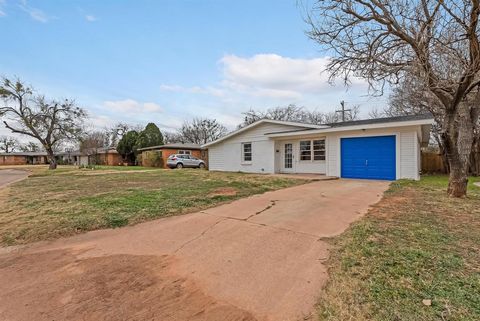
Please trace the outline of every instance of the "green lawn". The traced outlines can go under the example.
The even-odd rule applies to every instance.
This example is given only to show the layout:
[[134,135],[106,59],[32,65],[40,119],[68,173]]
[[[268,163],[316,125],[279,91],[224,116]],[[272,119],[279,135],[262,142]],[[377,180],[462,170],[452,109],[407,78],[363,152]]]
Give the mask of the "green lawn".
[[70,235],[80,232],[102,228],[117,227],[157,218],[191,212],[251,195],[304,183],[304,180],[235,173],[210,172],[202,170],[174,170],[150,169],[135,167],[100,167],[94,170],[77,168],[65,166],[53,171],[39,168],[35,168],[32,175],[26,180],[15,183],[6,189],[0,190],[0,242],[4,245],[18,244]]
[[[480,188],[470,183],[467,199],[453,199],[446,196],[447,176],[425,176],[420,182],[402,181],[393,183],[383,199],[369,213],[364,219],[355,224],[344,234],[332,240],[334,249],[329,261],[330,279],[319,300],[319,320],[379,320],[417,321],[430,320],[480,320]],[[425,305],[422,300],[431,300],[431,306]]]

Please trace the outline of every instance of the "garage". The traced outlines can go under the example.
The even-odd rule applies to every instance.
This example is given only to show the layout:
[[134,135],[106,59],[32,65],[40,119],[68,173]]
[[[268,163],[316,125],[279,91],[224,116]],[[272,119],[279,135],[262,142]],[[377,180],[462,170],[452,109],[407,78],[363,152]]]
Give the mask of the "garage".
[[396,180],[396,135],[388,136],[359,137],[349,138],[341,138],[341,177],[346,178],[367,179]]

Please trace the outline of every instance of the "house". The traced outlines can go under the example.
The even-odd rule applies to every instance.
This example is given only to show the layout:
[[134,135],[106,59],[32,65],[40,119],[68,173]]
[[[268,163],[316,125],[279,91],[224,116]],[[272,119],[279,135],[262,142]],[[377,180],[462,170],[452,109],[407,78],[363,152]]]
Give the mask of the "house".
[[92,148],[87,150],[81,151],[68,151],[58,154],[61,159],[63,164],[71,164],[80,166],[95,165],[101,165],[116,166],[123,165],[123,160],[120,154],[116,150],[115,148]]
[[47,153],[45,152],[13,152],[9,153],[0,153],[0,165],[29,165],[44,164],[48,164]]
[[195,157],[203,159],[206,161],[206,154],[202,153],[202,149],[201,145],[196,144],[176,143],[167,144],[163,145],[147,147],[138,149],[142,156],[143,159],[147,152],[154,151],[160,152],[163,160],[163,167],[166,168],[167,160],[170,155],[175,154],[186,154],[191,155]]
[[416,115],[343,122],[334,124],[318,125],[263,119],[231,133],[219,139],[201,146],[208,149],[210,170],[225,171],[236,171],[256,173],[316,173],[335,177],[394,180],[403,178],[412,179],[419,179],[420,167],[420,147],[428,144],[431,125],[434,121],[430,115]]

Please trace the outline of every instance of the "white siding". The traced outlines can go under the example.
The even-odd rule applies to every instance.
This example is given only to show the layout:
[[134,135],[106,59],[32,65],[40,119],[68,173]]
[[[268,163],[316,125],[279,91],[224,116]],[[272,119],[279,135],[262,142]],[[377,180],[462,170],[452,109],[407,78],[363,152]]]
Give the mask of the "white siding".
[[[308,161],[300,161],[300,140],[306,140],[325,139],[325,135],[320,137],[317,137],[301,139],[289,140],[281,141],[277,141],[275,145],[275,149],[281,151],[276,154],[277,158],[275,172],[287,172],[283,170],[284,162],[284,156],[283,151],[285,143],[292,143],[293,147],[293,167],[292,172],[299,173],[309,173],[326,174],[326,160],[320,161],[316,161],[312,160]],[[328,148],[326,145],[327,150]]]
[[410,131],[406,132],[400,132],[400,166],[401,174],[399,178],[410,178],[417,179],[418,172],[417,168],[418,164],[416,156],[417,151],[416,136],[416,131]]
[[[385,135],[396,135],[396,174],[397,178],[419,179],[420,158],[418,136],[418,126],[402,127],[383,129],[359,130],[328,133],[323,134],[326,140],[326,161],[299,161],[299,150],[299,138],[285,139],[275,141],[266,137],[265,133],[288,131],[298,127],[288,125],[263,123],[208,148],[209,158],[209,166],[210,170],[267,173],[281,172],[283,165],[283,144],[290,141],[293,145],[294,161],[293,172],[302,173],[320,173],[329,176],[341,176],[340,167],[341,163],[340,154],[340,138],[345,137],[378,136]],[[243,142],[252,142],[252,161],[249,165],[241,162],[242,146]],[[308,139],[321,138],[312,135]]]
[[[300,127],[278,124],[264,123],[236,135],[222,142],[208,147],[209,161],[209,170],[250,172],[261,173],[275,173],[275,142],[264,135],[267,133],[286,131],[298,129]],[[248,164],[243,163],[241,157],[241,149],[244,142],[252,142],[252,162]]]
[[327,134],[327,161],[326,176],[341,176],[340,169],[341,164],[340,153],[340,139],[344,137],[381,136],[382,135],[396,135],[396,173],[397,179],[405,178],[410,179],[419,179],[419,163],[418,159],[420,156],[418,152],[417,126],[412,127],[403,127],[384,129],[347,131]]

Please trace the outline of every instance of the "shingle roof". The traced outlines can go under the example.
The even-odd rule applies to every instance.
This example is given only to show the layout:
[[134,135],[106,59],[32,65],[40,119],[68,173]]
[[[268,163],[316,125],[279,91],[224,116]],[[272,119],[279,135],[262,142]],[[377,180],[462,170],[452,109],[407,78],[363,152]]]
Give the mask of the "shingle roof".
[[45,152],[12,152],[8,153],[0,153],[0,156],[47,156],[47,153]]
[[342,122],[327,124],[332,127],[349,126],[361,125],[372,124],[385,123],[405,121],[409,121],[429,119],[433,118],[432,114],[426,113],[425,114],[411,115],[400,116],[388,117],[369,119],[362,120],[358,120]]
[[[413,115],[399,116],[378,118],[370,119],[341,122],[326,124],[330,128],[344,127],[362,125],[379,124],[397,122],[402,122],[420,120],[431,119],[434,117],[430,114],[420,114],[418,115]],[[316,129],[309,128],[307,129],[299,129],[288,131],[283,131],[267,133],[268,134],[292,133],[299,132],[303,132]]]
[[199,149],[197,150],[201,149],[201,145],[189,143],[170,143],[172,144],[167,144],[155,146],[152,146],[138,149],[138,151],[150,150],[159,149]]

